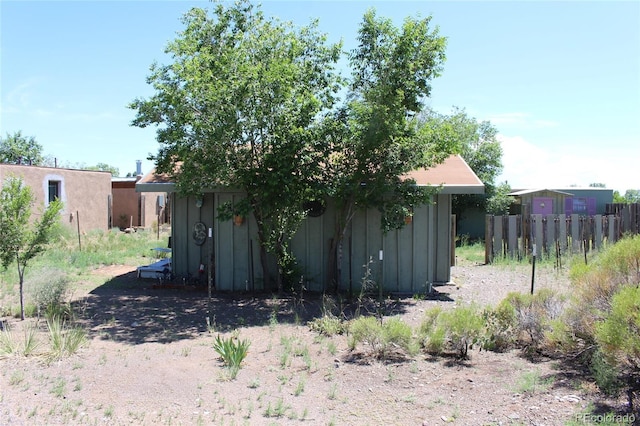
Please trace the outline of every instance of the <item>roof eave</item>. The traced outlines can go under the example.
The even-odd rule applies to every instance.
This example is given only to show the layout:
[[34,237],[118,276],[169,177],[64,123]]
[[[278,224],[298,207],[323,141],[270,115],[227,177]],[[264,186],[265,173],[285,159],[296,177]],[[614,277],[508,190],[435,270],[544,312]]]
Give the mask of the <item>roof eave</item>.
[[485,188],[483,184],[469,184],[465,185],[453,184],[431,185],[419,184],[416,186],[429,187],[439,187],[440,189],[439,194],[450,195],[482,194],[486,193],[485,192]]
[[155,183],[142,183],[138,182],[135,186],[135,191],[141,193],[146,192],[167,193],[171,193],[176,191],[176,187],[175,183],[171,182]]

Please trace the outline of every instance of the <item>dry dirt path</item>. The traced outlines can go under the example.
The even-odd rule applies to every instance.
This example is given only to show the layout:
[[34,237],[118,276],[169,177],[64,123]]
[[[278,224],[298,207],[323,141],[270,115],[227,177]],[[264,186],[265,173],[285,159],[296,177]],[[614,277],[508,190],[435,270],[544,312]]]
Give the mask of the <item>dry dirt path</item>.
[[[89,331],[88,344],[73,356],[48,364],[40,357],[8,357],[0,360],[0,425],[86,424],[111,425],[266,425],[270,424],[347,425],[562,425],[574,420],[599,398],[591,384],[575,381],[573,371],[558,369],[558,363],[545,359],[530,361],[517,352],[500,353],[472,350],[470,361],[463,363],[421,355],[409,360],[397,360],[386,363],[369,359],[361,350],[349,351],[346,336],[322,337],[309,330],[305,321],[319,313],[319,301],[307,299],[295,316],[288,302],[267,297],[216,297],[216,326],[228,337],[234,329],[239,338],[251,341],[250,351],[236,379],[230,380],[211,346],[216,335],[207,330],[205,293],[151,289],[149,283],[137,281],[130,267],[109,267],[96,272],[115,279],[78,297],[83,326]],[[438,300],[401,299],[388,308],[416,327],[427,309],[438,304],[447,307],[474,301],[482,305],[498,303],[509,291],[528,291],[531,278],[527,267],[498,267],[469,265],[453,267],[453,283],[435,288],[439,295]],[[566,289],[567,277],[550,269],[537,272],[536,286]],[[13,335],[20,336],[22,324],[12,319]]]

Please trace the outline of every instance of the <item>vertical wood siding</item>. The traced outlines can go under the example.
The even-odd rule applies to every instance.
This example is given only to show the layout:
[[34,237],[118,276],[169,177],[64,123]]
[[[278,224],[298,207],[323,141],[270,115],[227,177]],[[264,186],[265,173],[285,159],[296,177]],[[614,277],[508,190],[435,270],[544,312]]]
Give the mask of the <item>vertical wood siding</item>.
[[[411,223],[399,230],[383,234],[380,228],[380,212],[374,209],[363,212],[357,212],[345,236],[342,251],[342,279],[341,290],[358,292],[360,288],[366,265],[370,267],[372,280],[384,283],[385,292],[409,294],[424,291],[432,282],[446,282],[450,280],[451,234],[450,195],[438,195],[434,204],[416,207]],[[197,274],[199,265],[208,265],[208,242],[199,247],[193,242],[192,234],[193,224],[199,221],[214,229],[215,275],[216,290],[225,291],[265,290],[260,261],[257,226],[253,217],[246,218],[243,224],[238,226],[231,221],[220,221],[216,213],[219,206],[227,202],[236,202],[243,198],[243,193],[217,192],[205,194],[203,207],[197,209],[194,197],[182,198],[173,195],[172,210],[172,236],[174,273],[181,277]],[[307,218],[292,240],[292,250],[298,262],[307,291],[323,292],[327,285],[329,248],[335,225],[335,205],[328,201],[326,212],[320,216]],[[275,260],[270,256],[269,261],[271,275],[275,274]],[[381,250],[383,254],[382,262],[378,257]]]

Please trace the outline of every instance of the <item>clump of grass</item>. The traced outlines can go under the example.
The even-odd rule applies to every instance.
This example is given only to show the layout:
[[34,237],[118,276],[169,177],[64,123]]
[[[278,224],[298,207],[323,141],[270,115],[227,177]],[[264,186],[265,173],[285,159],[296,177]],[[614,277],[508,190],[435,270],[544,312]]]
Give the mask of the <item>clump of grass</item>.
[[0,355],[6,356],[15,354],[18,348],[17,342],[8,326],[5,326],[0,332]]
[[51,344],[49,356],[50,360],[62,359],[65,356],[69,356],[77,352],[86,342],[86,332],[81,328],[68,326],[66,322],[59,317],[55,316],[46,320]]
[[37,329],[35,325],[31,324],[24,327],[22,341],[14,335],[9,326],[5,326],[0,332],[0,356],[19,355],[27,356],[34,355],[40,344],[37,338]]
[[234,336],[227,338],[221,338],[219,334],[215,340],[213,345],[214,349],[222,359],[224,364],[229,370],[230,379],[235,379],[241,367],[241,364],[246,357],[251,343],[247,340],[240,340]]
[[522,393],[526,393],[531,394],[546,391],[553,383],[553,378],[542,378],[539,370],[534,370],[527,372],[523,373],[518,382],[516,389],[517,392]]
[[280,418],[286,415],[286,413],[291,407],[285,404],[283,398],[279,398],[273,405],[269,401],[264,413],[264,417],[271,418],[271,417]]

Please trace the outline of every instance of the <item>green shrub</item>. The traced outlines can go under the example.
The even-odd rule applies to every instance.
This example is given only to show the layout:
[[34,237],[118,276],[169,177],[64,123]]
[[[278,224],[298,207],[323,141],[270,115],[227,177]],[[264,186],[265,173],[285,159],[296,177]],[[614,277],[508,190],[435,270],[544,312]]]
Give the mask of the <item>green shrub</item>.
[[620,380],[618,369],[609,362],[607,358],[599,348],[593,354],[591,357],[589,366],[590,372],[600,390],[607,395],[613,396],[617,396],[622,389],[623,385]]
[[495,308],[486,308],[482,313],[485,328],[482,340],[482,348],[493,351],[504,351],[513,347],[516,341],[516,333],[518,326],[515,307],[507,299],[503,299]]
[[236,377],[238,372],[241,367],[241,364],[246,357],[250,346],[250,341],[246,340],[238,340],[236,337],[222,338],[218,335],[215,340],[213,346],[214,349],[222,359],[224,364],[229,368],[230,375],[232,379]]
[[417,351],[413,339],[413,333],[411,327],[395,316],[383,322],[372,316],[361,316],[353,320],[349,328],[350,337],[349,342],[349,347],[353,350],[360,343],[366,343],[370,345],[372,354],[381,359],[387,359],[396,348],[401,349],[406,354],[413,355]]
[[332,336],[338,334],[342,334],[347,330],[347,326],[343,320],[335,316],[331,315],[324,315],[321,317],[310,320],[308,324],[311,330],[327,336]]
[[611,309],[612,298],[622,287],[635,284],[638,279],[640,259],[640,236],[625,238],[599,252],[588,265],[578,260],[574,261],[570,269],[570,277],[572,284],[571,297],[561,319],[565,325],[566,336],[558,334],[554,337],[558,340],[564,340],[561,349],[567,353],[582,351],[587,347],[596,345],[595,339],[596,325],[603,320]]
[[611,311],[611,302],[614,294],[618,292],[623,286],[636,284],[640,282],[640,235],[625,238],[603,250],[588,266],[577,262],[571,268],[570,275],[573,286],[573,302],[566,318],[567,322],[572,326],[572,330],[575,335],[589,344],[593,342],[593,338],[595,331],[595,324],[603,319],[607,312]]
[[65,305],[67,293],[70,281],[69,277],[65,272],[58,269],[50,268],[46,267],[41,269],[28,280],[27,285],[28,291],[35,304],[38,316],[46,316],[47,312],[50,316],[67,312]]
[[565,354],[574,357],[579,355],[602,391],[611,394],[616,394],[626,387],[630,407],[637,406],[637,398],[640,391],[640,291],[637,286],[640,281],[640,235],[627,237],[602,251],[588,265],[577,263],[572,266],[570,273],[573,290],[568,308],[558,322],[562,324],[552,337],[558,343],[557,348]]
[[[515,335],[521,344],[529,348],[539,349],[543,347],[543,344],[547,344],[546,337],[553,331],[552,326],[555,320],[559,318],[563,312],[564,306],[564,297],[549,289],[542,289],[532,295],[521,293],[509,293],[503,303],[512,305],[514,311],[516,323],[516,331]],[[505,305],[504,309],[508,309]]]
[[425,313],[425,318],[421,324],[420,329],[420,336],[423,347],[429,352],[434,353],[453,352],[461,359],[468,359],[468,351],[473,345],[481,340],[484,330],[484,321],[479,309],[475,304],[468,306],[458,306],[453,309],[447,311],[443,311],[439,309],[431,309]]
[[606,363],[616,369],[618,376],[626,382],[629,392],[630,404],[633,408],[633,394],[640,391],[640,286],[635,285],[624,287],[612,297],[611,308],[603,320],[596,325],[595,338]]

